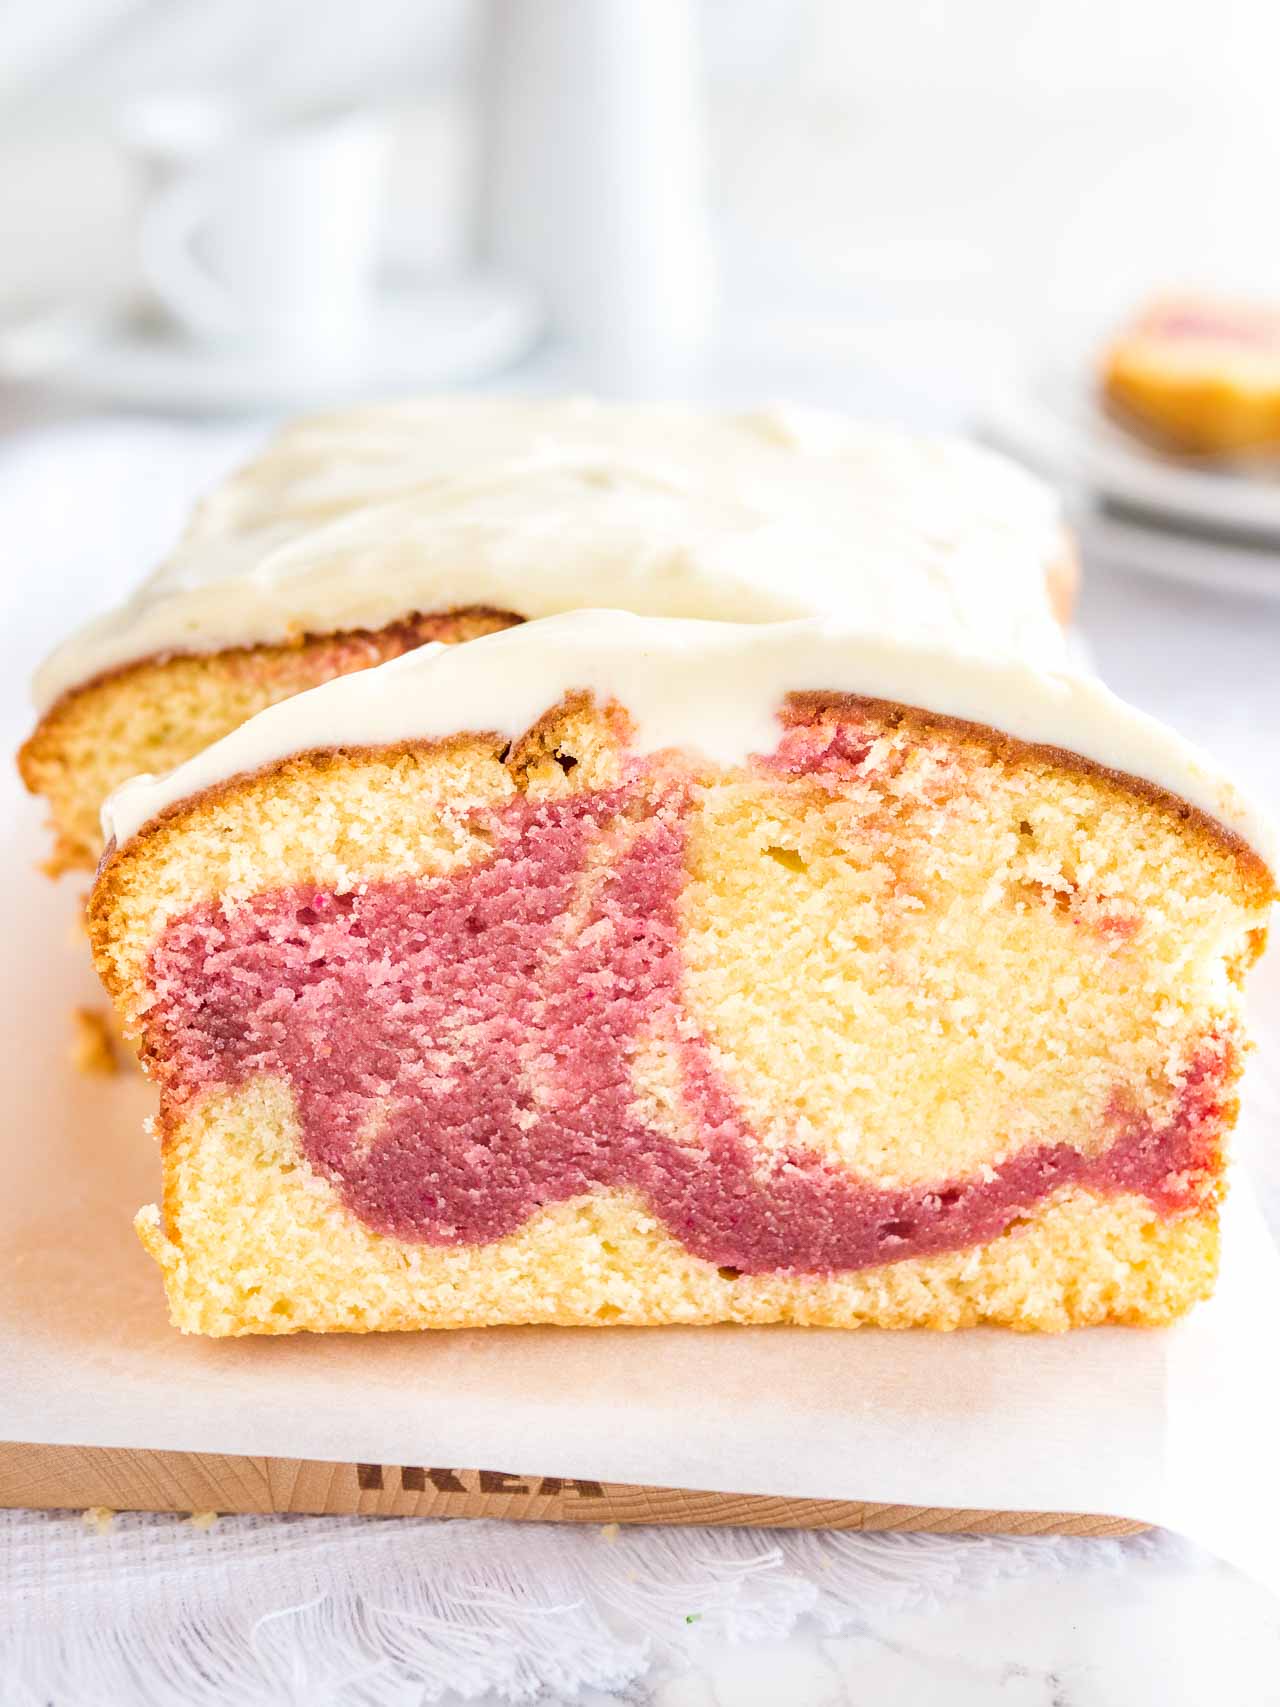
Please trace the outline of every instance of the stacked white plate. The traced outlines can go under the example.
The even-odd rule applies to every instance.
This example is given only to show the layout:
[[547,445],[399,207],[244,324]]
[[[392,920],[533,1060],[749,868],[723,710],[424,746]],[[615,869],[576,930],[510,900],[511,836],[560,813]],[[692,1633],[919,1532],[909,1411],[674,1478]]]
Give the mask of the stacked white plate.
[[1249,595],[1280,599],[1280,464],[1230,464],[1161,455],[1121,429],[1102,412],[1086,373],[1048,370],[1007,389],[991,404],[982,421],[983,434],[1005,451],[1035,466],[1064,487],[1074,500],[1076,524],[1089,560]]

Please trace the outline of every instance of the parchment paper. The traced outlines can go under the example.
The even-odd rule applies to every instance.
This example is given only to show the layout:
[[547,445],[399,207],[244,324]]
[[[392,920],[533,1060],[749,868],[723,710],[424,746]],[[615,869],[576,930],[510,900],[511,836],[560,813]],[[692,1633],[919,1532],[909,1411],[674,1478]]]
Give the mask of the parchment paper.
[[563,1330],[544,1328],[454,1333],[209,1342],[181,1337],[167,1325],[160,1280],[130,1228],[134,1209],[157,1195],[158,1157],[139,1127],[153,1095],[133,1073],[109,1081],[78,1076],[68,1066],[71,1006],[102,1000],[74,929],[76,885],[38,878],[38,811],[7,778],[0,792],[5,881],[0,909],[0,1034],[4,1039],[0,1211],[0,1439],[394,1463],[440,1463],[730,1492],[877,1500],[925,1505],[1100,1512],[1155,1522],[1186,1533],[1280,1590],[1280,1480],[1274,1472],[1280,1263],[1248,1188],[1238,1183],[1230,1206],[1219,1295],[1171,1331],[1093,1330],[1054,1338],[982,1331],[944,1335],[785,1329]]

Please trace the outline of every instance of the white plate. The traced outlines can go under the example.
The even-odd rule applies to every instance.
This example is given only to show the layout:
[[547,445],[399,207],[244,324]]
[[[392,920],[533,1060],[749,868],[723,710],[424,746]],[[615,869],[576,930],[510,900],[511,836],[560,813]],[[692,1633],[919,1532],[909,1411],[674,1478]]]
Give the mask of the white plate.
[[1280,471],[1183,461],[1163,456],[1123,431],[1102,412],[1090,388],[1087,372],[1079,368],[1069,372],[1053,369],[1030,377],[999,395],[983,417],[984,432],[1011,453],[1031,461],[1059,479],[1079,483],[1110,502],[1169,523],[1231,535],[1251,535],[1280,546]]
[[123,310],[80,314],[61,308],[31,316],[0,331],[0,375],[51,384],[86,399],[183,413],[281,409],[450,386],[499,370],[526,352],[542,327],[535,298],[509,282],[478,275],[451,284],[383,292],[366,336],[356,345],[313,356],[275,349],[199,344]]
[[1251,597],[1280,601],[1280,550],[1245,539],[1234,541],[1179,533],[1095,508],[1072,517],[1087,565],[1102,564]]

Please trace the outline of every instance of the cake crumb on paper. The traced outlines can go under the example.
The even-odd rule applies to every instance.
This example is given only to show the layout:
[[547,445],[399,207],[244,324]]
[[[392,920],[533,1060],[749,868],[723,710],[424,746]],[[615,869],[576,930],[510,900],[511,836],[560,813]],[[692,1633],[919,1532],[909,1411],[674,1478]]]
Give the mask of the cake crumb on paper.
[[94,1528],[99,1535],[105,1535],[110,1529],[116,1513],[114,1509],[103,1506],[97,1506],[86,1509],[82,1514],[82,1522]]
[[92,1007],[77,1007],[72,1013],[73,1035],[71,1050],[72,1064],[77,1072],[91,1076],[113,1076],[119,1072],[120,1066],[109,1020],[104,1010]]
[[611,1522],[602,1526],[600,1531],[601,1537],[607,1545],[614,1545],[620,1536],[620,1525],[616,1522]]
[[211,1529],[219,1521],[219,1514],[215,1511],[193,1511],[186,1520],[193,1529],[205,1532]]

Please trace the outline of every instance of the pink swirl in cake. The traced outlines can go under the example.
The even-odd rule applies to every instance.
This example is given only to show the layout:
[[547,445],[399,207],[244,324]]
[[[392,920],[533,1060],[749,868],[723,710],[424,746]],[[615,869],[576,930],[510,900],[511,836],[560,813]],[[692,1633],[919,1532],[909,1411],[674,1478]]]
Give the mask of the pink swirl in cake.
[[[767,1150],[753,1132],[712,1047],[683,1002],[679,905],[686,872],[687,790],[648,783],[535,803],[523,798],[482,820],[494,843],[486,859],[447,876],[369,882],[349,894],[298,886],[259,894],[241,905],[200,905],[169,925],[152,954],[154,1053],[175,1110],[213,1088],[270,1073],[292,1086],[305,1156],[363,1224],[403,1240],[437,1244],[489,1243],[517,1230],[538,1208],[606,1188],[633,1188],[689,1252],[741,1273],[843,1271],[988,1241],[1061,1187],[1140,1194],[1164,1214],[1197,1205],[1216,1166],[1224,1099],[1233,1075],[1231,1042],[1208,1036],[1185,1073],[1170,1116],[1162,1125],[1117,1091],[1088,1153],[1051,1135],[976,1176],[889,1189],[798,1143]],[[635,1060],[654,1040],[676,1068],[680,1132],[659,1129],[637,1100]],[[778,762],[813,775],[862,762],[865,748],[817,749],[811,735],[796,731]]]

